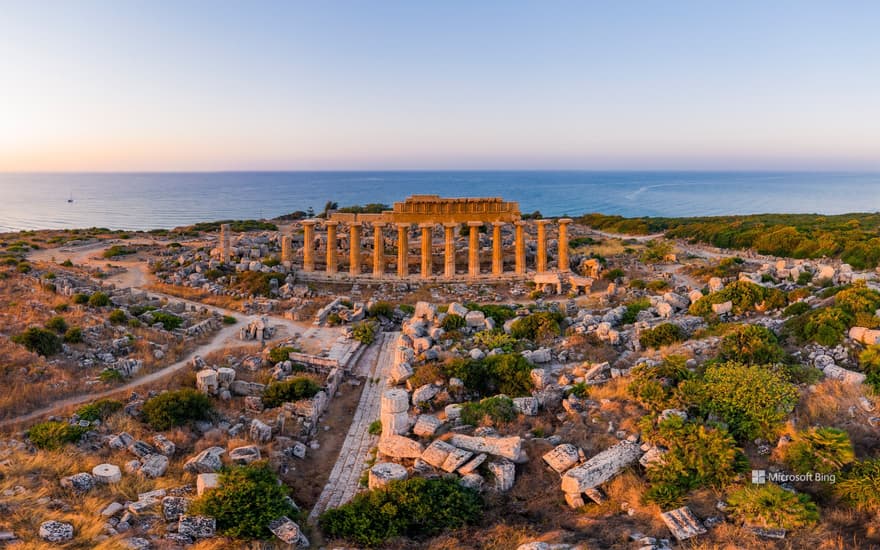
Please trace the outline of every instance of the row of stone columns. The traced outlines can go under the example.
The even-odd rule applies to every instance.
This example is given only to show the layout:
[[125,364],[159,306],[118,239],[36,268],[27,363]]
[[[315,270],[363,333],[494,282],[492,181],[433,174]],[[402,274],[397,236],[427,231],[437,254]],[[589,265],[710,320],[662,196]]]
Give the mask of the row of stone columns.
[[[474,221],[466,223],[469,229],[468,276],[476,279],[480,274],[480,264],[479,229],[485,222]],[[423,278],[432,277],[433,235],[434,223],[421,223],[421,260],[420,271]],[[452,279],[455,275],[455,231],[460,224],[446,223],[444,227],[444,277]],[[350,239],[349,262],[350,274],[361,275],[361,246],[362,222],[349,223]],[[378,222],[372,224],[374,232],[373,261],[373,276],[380,277],[385,276],[384,231],[386,224]],[[397,276],[408,277],[409,241],[410,224],[396,224],[398,240]],[[338,272],[337,231],[338,221],[329,220],[324,222],[327,232],[326,273],[333,274]],[[492,275],[503,275],[503,252],[501,230],[505,222],[493,222],[492,227]],[[515,274],[526,274],[525,221],[516,221],[515,226]],[[312,272],[316,269],[313,249],[315,220],[305,220],[304,225],[303,272]],[[558,270],[564,272],[569,271],[568,238],[567,226],[573,220],[563,217],[559,222],[558,253]],[[547,272],[546,227],[550,220],[537,220],[537,272]],[[291,255],[289,237],[283,237],[282,242],[282,259],[288,262]]]

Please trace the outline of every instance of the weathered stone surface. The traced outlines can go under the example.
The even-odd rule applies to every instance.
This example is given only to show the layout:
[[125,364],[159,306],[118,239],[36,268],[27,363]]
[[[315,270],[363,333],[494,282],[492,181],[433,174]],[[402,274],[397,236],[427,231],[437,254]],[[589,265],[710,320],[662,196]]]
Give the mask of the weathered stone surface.
[[468,327],[477,328],[485,326],[485,314],[480,311],[469,311],[464,316]]
[[579,455],[578,448],[571,444],[561,444],[542,456],[543,460],[557,473],[562,474],[569,469],[578,463],[579,459]]
[[435,440],[425,450],[421,455],[421,459],[435,468],[440,468],[443,464],[450,453],[457,449],[445,441]]
[[216,530],[216,521],[214,518],[202,516],[181,516],[178,523],[178,534],[188,536],[194,539],[207,538],[214,537]]
[[867,379],[865,374],[845,369],[834,364],[832,364],[825,367],[823,371],[827,378],[838,380],[848,384],[860,385]]
[[535,368],[530,371],[530,375],[531,379],[534,384],[536,389],[542,389],[551,383],[551,378],[549,372],[542,368]]
[[402,435],[407,433],[412,425],[411,417],[406,412],[396,413],[390,413],[382,412],[380,415],[380,421],[382,425],[382,435]]
[[717,292],[723,289],[724,285],[722,281],[719,277],[711,277],[708,282],[708,287],[710,292]]
[[95,480],[92,475],[84,472],[64,477],[60,481],[61,486],[77,493],[85,493],[91,490],[95,484]]
[[392,365],[389,375],[391,381],[395,384],[400,384],[404,382],[414,374],[409,362],[404,361],[396,362]]
[[221,456],[227,452],[221,447],[211,447],[204,450],[197,455],[189,459],[184,466],[185,471],[196,474],[203,473],[212,473],[218,471],[222,466]]
[[143,441],[135,441],[128,446],[128,450],[133,454],[139,458],[143,459],[158,453],[157,449]]
[[163,516],[166,521],[178,521],[180,517],[186,513],[190,505],[191,501],[185,497],[171,496],[167,496],[162,499],[162,506]]
[[399,413],[406,412],[409,408],[409,393],[402,389],[391,389],[384,392],[382,395],[380,408],[382,412],[393,413]]
[[120,541],[121,546],[127,550],[149,550],[153,547],[150,541],[142,537],[131,537]]
[[433,415],[419,415],[413,428],[413,433],[418,436],[427,437],[433,436],[442,425],[442,421]]
[[202,495],[209,490],[219,486],[219,474],[215,473],[201,473],[197,475],[196,487],[198,496]]
[[115,483],[121,481],[121,472],[118,466],[111,464],[99,464],[93,468],[92,475],[98,483]]
[[454,421],[460,419],[461,413],[462,405],[457,403],[448,405],[444,408],[444,412],[448,421]]
[[253,419],[250,426],[249,433],[250,438],[255,441],[261,443],[268,443],[272,438],[272,428],[268,425],[258,419]]
[[537,399],[533,397],[517,397],[512,399],[515,409],[519,412],[527,416],[534,416],[538,414],[539,405]]
[[106,517],[111,517],[115,515],[126,508],[120,502],[112,502],[105,507],[101,512],[101,516]]
[[713,313],[718,315],[727,314],[732,311],[732,301],[728,301],[720,303],[712,304],[711,306]]
[[73,524],[52,520],[41,523],[39,530],[39,537],[48,542],[56,543],[69,541],[73,538],[74,532]]
[[473,452],[462,449],[458,449],[456,448],[448,454],[440,468],[445,471],[451,473],[455,471],[469,460],[474,454]]
[[661,513],[661,518],[670,530],[677,540],[681,541],[702,534],[706,533],[706,529],[699,520],[687,506],[666,512]]
[[447,313],[453,315],[457,315],[463,318],[467,316],[469,310],[458,302],[453,302],[449,304],[447,309]]
[[250,445],[248,446],[238,447],[230,451],[229,456],[230,460],[237,464],[249,464],[253,462],[261,460],[260,448],[255,445]]
[[160,454],[154,454],[146,459],[143,463],[139,471],[140,474],[149,478],[155,478],[163,476],[167,470],[169,463],[168,457]]
[[169,457],[173,456],[176,451],[176,445],[171,441],[161,434],[157,434],[157,435],[153,437],[153,443],[158,451],[162,454]]
[[196,372],[196,386],[199,391],[211,395],[216,394],[219,387],[219,383],[217,373],[214,369],[204,369]]
[[266,386],[263,384],[253,382],[249,382],[241,380],[236,380],[230,384],[230,388],[233,394],[240,396],[258,396],[262,394]]
[[397,435],[384,436],[380,439],[378,447],[380,454],[394,458],[419,458],[422,454],[423,448],[421,444],[409,438]]
[[368,476],[368,488],[373,489],[383,487],[392,481],[399,480],[403,480],[407,478],[407,472],[406,468],[398,464],[389,462],[376,463],[369,471]]
[[512,462],[506,461],[501,461],[497,462],[490,462],[487,467],[494,477],[494,489],[500,492],[505,492],[511,489],[515,482],[515,466]]
[[637,461],[642,453],[638,444],[628,441],[622,441],[599,453],[583,464],[567,471],[562,479],[562,490],[567,493],[581,493],[588,489],[596,487],[611,479],[620,471]]
[[305,548],[309,547],[309,541],[302,532],[298,524],[294,522],[286,516],[283,516],[270,522],[268,528],[279,540],[294,547]]
[[450,438],[449,443],[453,446],[471,451],[477,453],[485,453],[502,457],[512,460],[516,460],[520,458],[522,447],[522,438],[515,436],[498,438],[486,437],[478,437],[456,434]]
[[484,453],[480,453],[469,461],[458,468],[458,473],[463,476],[476,472],[477,468],[486,460],[488,456]]
[[429,401],[435,397],[440,392],[440,387],[433,384],[426,384],[413,391],[412,398],[412,402],[413,406],[417,406],[421,403]]

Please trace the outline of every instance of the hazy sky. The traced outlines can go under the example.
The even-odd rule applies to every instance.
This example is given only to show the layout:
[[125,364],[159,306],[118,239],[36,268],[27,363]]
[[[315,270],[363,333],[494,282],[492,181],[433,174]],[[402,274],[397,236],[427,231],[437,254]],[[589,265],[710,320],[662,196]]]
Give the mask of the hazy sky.
[[880,2],[872,1],[553,1],[256,1],[0,0],[0,170],[153,170],[555,168],[616,169],[880,169]]

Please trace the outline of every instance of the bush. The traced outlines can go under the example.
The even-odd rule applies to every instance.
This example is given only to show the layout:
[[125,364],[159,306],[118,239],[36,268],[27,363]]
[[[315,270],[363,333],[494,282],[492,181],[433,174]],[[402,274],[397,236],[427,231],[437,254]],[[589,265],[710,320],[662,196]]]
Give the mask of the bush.
[[441,325],[445,332],[449,332],[460,329],[466,326],[466,322],[465,318],[459,315],[455,314],[447,314],[442,321]]
[[710,294],[699,299],[690,306],[690,313],[694,315],[706,316],[712,314],[712,305],[731,301],[733,314],[741,314],[751,310],[760,308],[766,310],[776,309],[785,306],[786,299],[785,294],[777,289],[763,287],[749,281],[735,281],[719,291]]
[[461,419],[464,424],[475,425],[481,425],[487,418],[494,424],[509,422],[515,419],[517,414],[512,400],[505,396],[494,396],[482,400],[478,402],[471,402],[464,404],[461,410]]
[[634,323],[636,320],[639,313],[650,308],[651,304],[650,299],[646,298],[640,298],[642,299],[634,300],[626,305],[626,310],[621,319],[621,323],[625,325]]
[[508,306],[489,304],[478,304],[470,302],[464,305],[469,311],[480,311],[488,318],[492,318],[495,322],[496,326],[500,326],[504,324],[504,322],[515,317],[516,315],[516,310]]
[[127,325],[131,328],[139,328],[143,325],[142,324],[140,320],[136,318],[132,318],[128,319]]
[[808,303],[801,301],[790,304],[785,309],[782,314],[787,317],[795,316],[800,315],[809,311],[812,309]]
[[370,321],[363,321],[353,326],[352,337],[358,341],[365,345],[369,345],[374,342],[376,337],[377,327],[375,323]]
[[264,405],[268,408],[278,407],[286,402],[290,402],[305,398],[310,398],[317,394],[322,388],[310,378],[302,377],[296,377],[290,379],[269,384],[264,390],[262,398]]
[[118,370],[113,368],[106,368],[99,373],[99,379],[105,383],[118,382],[123,381],[124,377],[122,373]]
[[127,321],[127,315],[122,309],[116,309],[110,313],[109,317],[109,321],[115,324],[121,324]]
[[233,325],[237,323],[237,319],[233,316],[229,315],[224,315],[223,318],[223,324],[228,325]]
[[631,381],[627,388],[629,395],[636,399],[642,406],[655,413],[670,408],[676,408],[678,404],[676,390],[680,382],[693,378],[693,373],[685,366],[685,357],[672,355],[665,358],[659,365],[649,366],[645,364],[641,364],[633,368],[631,375]]
[[288,495],[288,487],[279,482],[276,476],[265,462],[258,462],[253,464],[221,470],[219,477],[219,486],[206,492],[192,504],[190,512],[216,518],[218,532],[226,536],[241,539],[266,539],[272,536],[268,528],[269,523],[282,516],[298,519],[298,513],[287,499]]
[[292,346],[277,346],[269,351],[268,356],[269,361],[275,364],[288,360],[289,360],[289,354],[293,352],[297,352],[301,351],[297,348]]
[[848,329],[855,319],[850,314],[838,307],[826,307],[812,310],[789,319],[784,323],[782,333],[787,336],[792,336],[799,342],[813,341],[822,345],[830,347],[839,344],[843,339]]
[[171,331],[177,329],[183,324],[183,319],[173,314],[161,311],[153,311],[149,314],[153,317],[153,323],[161,323],[166,331]]
[[114,245],[104,250],[103,257],[109,259],[125,255],[135,254],[137,251],[118,245]]
[[700,380],[684,381],[679,389],[679,395],[685,394],[696,402],[688,403],[705,415],[713,414],[721,418],[729,427],[730,432],[739,440],[749,440],[758,437],[772,439],[779,425],[793,409],[799,397],[797,388],[788,382],[783,374],[758,366],[750,366],[729,362],[709,366]]
[[620,268],[615,268],[606,271],[602,274],[602,278],[608,281],[612,282],[616,280],[625,276],[624,270]]
[[873,458],[854,463],[852,467],[837,477],[834,489],[836,495],[846,503],[860,510],[869,511],[875,511],[880,510],[880,458]]
[[79,327],[70,327],[65,333],[63,338],[64,342],[69,343],[81,343],[83,340],[82,329]]
[[88,305],[92,307],[104,307],[110,305],[110,300],[108,295],[102,292],[94,292],[88,299]]
[[646,439],[667,449],[660,460],[648,465],[647,476],[652,486],[646,494],[646,499],[664,507],[676,505],[687,492],[697,488],[706,486],[719,489],[731,482],[747,462],[737,447],[734,439],[725,429],[706,426],[698,422],[686,421],[680,417],[673,415],[657,424],[656,428],[649,428],[645,433]]
[[75,293],[72,298],[73,303],[82,305],[87,304],[89,300],[89,295],[82,293]]
[[513,351],[513,347],[516,342],[515,338],[499,329],[489,330],[479,332],[474,335],[474,342],[478,345],[484,346],[490,350],[499,349],[508,353]]
[[375,436],[381,435],[382,431],[382,425],[380,420],[375,420],[369,425],[368,432],[371,435],[377,435]]
[[841,291],[835,295],[835,305],[852,315],[859,313],[868,313],[873,314],[880,306],[880,293],[868,288],[864,281],[857,281],[847,288]]
[[561,331],[560,324],[562,317],[560,313],[542,312],[538,312],[516,320],[511,324],[511,335],[517,339],[526,339],[538,342],[545,342],[559,336]]
[[63,334],[67,331],[68,327],[67,323],[62,316],[55,316],[46,321],[45,328],[53,331],[59,334]]
[[15,343],[23,346],[30,351],[48,357],[62,351],[62,343],[60,338],[52,331],[36,327],[30,327],[22,333],[14,336],[10,339]]
[[76,410],[75,414],[81,419],[91,421],[104,420],[112,414],[123,408],[123,403],[115,400],[107,399],[101,399],[92,403],[82,406]]
[[639,341],[642,347],[647,348],[657,348],[679,342],[683,341],[686,337],[684,330],[680,327],[671,323],[663,323],[653,328],[642,331],[639,337]]
[[578,398],[585,399],[589,396],[590,390],[590,385],[585,382],[579,382],[574,384],[573,384],[568,392],[569,395],[573,395]]
[[456,377],[461,379],[467,389],[483,396],[490,396],[500,393],[512,397],[529,396],[533,385],[530,374],[532,367],[520,354],[510,353],[486,357],[482,360],[458,359],[451,361],[443,366],[443,370],[448,377]]
[[803,493],[794,494],[772,483],[762,485],[754,485],[745,487],[732,492],[727,499],[729,506],[728,510],[731,516],[743,522],[760,527],[775,529],[790,529],[807,526],[817,522],[819,518],[818,509],[809,496]]
[[77,425],[72,425],[67,423],[54,421],[49,421],[34,425],[28,430],[26,435],[33,445],[41,449],[48,450],[55,450],[68,443],[74,443],[78,442],[88,429]]
[[837,472],[844,466],[854,461],[855,457],[853,447],[847,432],[831,427],[818,427],[797,433],[784,451],[786,464],[796,473],[816,472],[829,474]]
[[734,361],[750,365],[761,364],[773,364],[782,361],[785,356],[785,352],[780,346],[774,333],[763,326],[750,324],[736,326],[733,331],[725,335],[720,342],[718,358],[724,361]]
[[407,480],[391,482],[387,487],[359,494],[350,502],[338,508],[326,511],[320,518],[320,527],[328,536],[347,539],[359,545],[377,547],[390,538],[402,536],[418,539],[429,537],[476,522],[482,516],[482,499],[477,492],[459,485],[456,480],[446,478],[430,479],[416,477]]
[[390,319],[393,317],[394,308],[392,304],[388,302],[384,301],[378,301],[373,303],[368,310],[368,315],[373,318],[378,317],[384,317]]
[[189,421],[196,420],[204,420],[208,418],[212,408],[210,400],[207,396],[193,389],[186,388],[180,390],[164,392],[146,401],[143,408],[144,417],[149,425],[156,430],[163,430],[182,425]]

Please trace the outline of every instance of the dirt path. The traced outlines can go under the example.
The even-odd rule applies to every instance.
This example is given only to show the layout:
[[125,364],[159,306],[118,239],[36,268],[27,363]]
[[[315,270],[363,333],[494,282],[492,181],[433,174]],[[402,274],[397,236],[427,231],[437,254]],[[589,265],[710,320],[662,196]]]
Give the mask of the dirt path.
[[366,374],[365,386],[345,440],[325,486],[317,502],[309,515],[309,520],[314,522],[325,509],[338,507],[352,499],[360,489],[360,479],[369,458],[370,451],[378,442],[378,436],[369,434],[369,425],[379,418],[379,411],[382,392],[386,389],[386,383],[388,372],[393,360],[394,345],[400,333],[383,333],[383,340],[365,351],[353,369],[356,374]]

